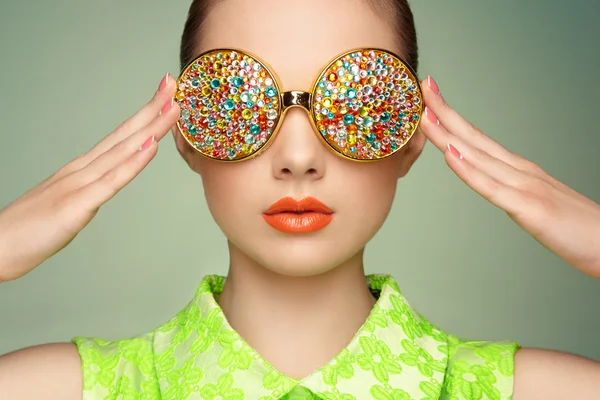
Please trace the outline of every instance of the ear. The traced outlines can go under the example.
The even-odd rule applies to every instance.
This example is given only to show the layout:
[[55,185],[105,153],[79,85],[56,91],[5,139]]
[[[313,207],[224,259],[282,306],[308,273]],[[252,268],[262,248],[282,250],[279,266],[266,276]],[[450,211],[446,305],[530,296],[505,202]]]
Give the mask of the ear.
[[188,165],[194,172],[200,173],[198,158],[199,154],[195,151],[185,139],[179,131],[177,125],[174,125],[171,129],[172,134],[176,145],[177,150],[184,160]]
[[424,133],[423,133],[419,127],[406,145],[404,152],[401,157],[398,179],[405,176],[421,154],[423,150],[426,143],[427,139]]

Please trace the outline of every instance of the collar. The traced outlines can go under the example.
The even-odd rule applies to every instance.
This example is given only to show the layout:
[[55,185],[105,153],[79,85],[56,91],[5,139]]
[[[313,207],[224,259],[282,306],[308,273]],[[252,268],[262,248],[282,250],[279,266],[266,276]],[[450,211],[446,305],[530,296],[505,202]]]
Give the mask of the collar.
[[448,337],[411,308],[393,277],[386,274],[372,274],[365,277],[366,283],[377,300],[367,319],[347,346],[329,362],[301,380],[292,379],[278,371],[250,346],[229,324],[215,297],[222,292],[226,277],[208,274],[202,281],[192,301],[172,319],[155,330],[154,341],[156,371],[163,398],[186,398],[193,392],[200,392],[202,398],[253,399],[267,400],[286,399],[335,399],[348,400],[369,398],[388,399],[422,398],[425,393],[430,398],[440,397],[448,358]]

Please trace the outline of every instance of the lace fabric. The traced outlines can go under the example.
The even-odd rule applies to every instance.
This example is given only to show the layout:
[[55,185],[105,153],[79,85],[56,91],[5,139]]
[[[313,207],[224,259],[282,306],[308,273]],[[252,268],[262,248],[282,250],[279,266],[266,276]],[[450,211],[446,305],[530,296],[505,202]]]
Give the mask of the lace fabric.
[[192,301],[174,317],[151,332],[131,338],[110,341],[88,337],[76,337],[71,339],[77,346],[82,359],[83,399],[167,399],[290,400],[294,399],[343,400],[375,399],[380,400],[438,399],[465,400],[503,400],[512,398],[514,367],[514,355],[520,344],[513,341],[494,342],[461,340],[440,330],[412,308],[401,293],[399,286],[392,276],[385,274],[365,276],[366,282],[377,301],[365,322],[347,346],[330,361],[302,380],[293,379],[279,372],[256,352],[229,324],[214,297],[221,293],[226,277],[208,274],[201,282]]

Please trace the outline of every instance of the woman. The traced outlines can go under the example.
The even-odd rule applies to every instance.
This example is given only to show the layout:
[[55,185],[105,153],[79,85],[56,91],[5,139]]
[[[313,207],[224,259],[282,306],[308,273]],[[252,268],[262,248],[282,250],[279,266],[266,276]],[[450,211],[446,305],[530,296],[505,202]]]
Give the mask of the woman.
[[[398,178],[407,174],[428,139],[442,151],[449,166],[473,189],[509,214],[520,226],[570,264],[592,276],[600,276],[597,226],[589,222],[600,219],[600,206],[545,174],[540,168],[512,154],[478,131],[445,103],[433,78],[426,78],[421,85],[426,108],[418,131],[394,156],[372,163],[355,163],[329,152],[315,133],[305,112],[290,108],[275,139],[260,156],[240,163],[220,163],[203,156],[173,127],[178,150],[191,168],[201,175],[210,211],[227,237],[231,262],[227,279],[210,275],[202,281],[194,300],[174,318],[144,336],[112,342],[89,338],[75,338],[73,344],[43,345],[22,350],[0,357],[0,398],[113,398],[225,398],[236,399],[321,398],[325,399],[400,398],[514,399],[595,398],[600,369],[596,362],[571,355],[532,349],[518,349],[516,342],[465,342],[441,331],[413,311],[402,296],[394,279],[385,275],[364,278],[362,258],[364,246],[380,228],[391,206]],[[334,55],[359,47],[389,49],[417,69],[417,45],[411,13],[405,1],[348,2],[344,7],[334,1],[270,2],[263,7],[240,0],[220,2],[194,1],[184,33],[181,58],[182,68],[204,51],[220,48],[242,48],[268,62],[286,88],[306,91],[317,73]],[[92,219],[99,207],[134,178],[156,154],[157,144],[180,119],[182,109],[172,100],[177,91],[174,79],[167,74],[153,99],[107,138],[0,212],[0,280],[17,280],[64,247]],[[294,223],[273,223],[271,206],[287,196],[285,212],[295,207],[321,208],[329,223],[307,235]],[[337,21],[351,21],[355,29],[343,30],[331,22],[334,16]],[[318,198],[322,204],[304,206],[293,199]],[[287,35],[268,21],[286,21]],[[296,33],[293,26],[303,26],[302,33]]]

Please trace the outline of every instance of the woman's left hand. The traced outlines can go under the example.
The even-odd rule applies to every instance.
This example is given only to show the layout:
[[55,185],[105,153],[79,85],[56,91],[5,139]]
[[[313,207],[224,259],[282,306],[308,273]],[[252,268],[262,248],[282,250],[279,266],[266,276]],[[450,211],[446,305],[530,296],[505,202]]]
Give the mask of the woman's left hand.
[[433,144],[444,153],[446,162],[456,175],[475,191],[493,204],[502,209],[522,228],[533,236],[538,242],[576,268],[588,275],[600,278],[600,205],[572,189],[549,175],[536,164],[508,151],[467,121],[446,103],[433,79],[429,77],[421,84],[426,108],[419,128]]

